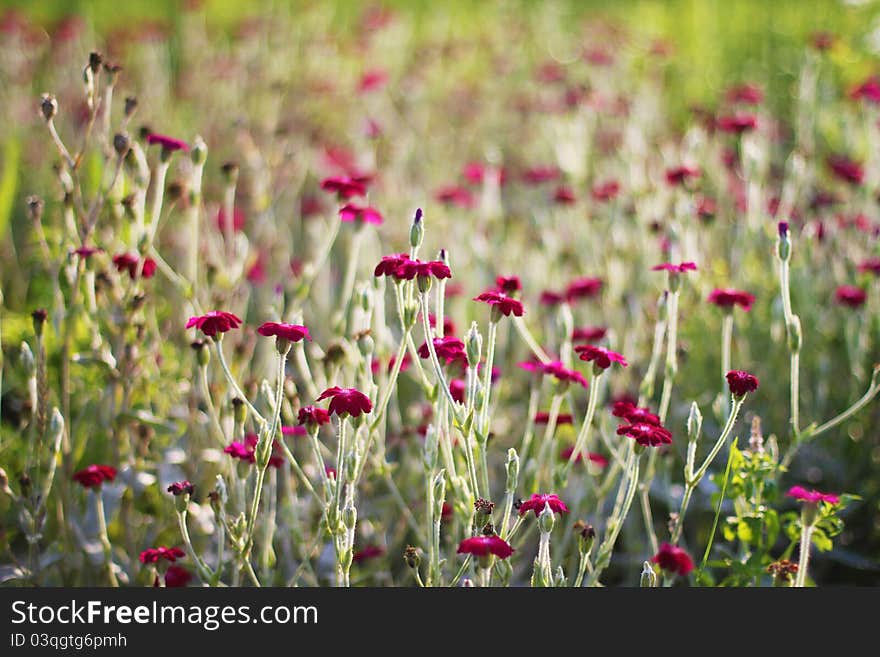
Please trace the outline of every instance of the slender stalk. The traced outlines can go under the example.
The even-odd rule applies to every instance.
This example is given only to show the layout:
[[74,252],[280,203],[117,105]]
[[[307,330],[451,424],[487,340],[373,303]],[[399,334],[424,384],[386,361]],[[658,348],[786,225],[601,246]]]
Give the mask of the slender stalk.
[[222,349],[222,340],[215,340],[216,349],[222,370],[235,394],[244,402],[255,421],[262,425],[266,424],[266,420],[262,415],[251,403],[241,389],[231,372]]
[[731,357],[732,345],[733,323],[734,323],[732,310],[726,310],[722,322],[722,351],[721,372],[722,386],[726,389],[726,376],[727,372],[731,371]]
[[794,587],[800,588],[804,587],[806,583],[810,554],[810,547],[812,538],[813,524],[803,523],[800,541],[800,547],[798,569],[795,582]]
[[574,448],[565,467],[563,481],[567,480],[568,475],[574,463],[586,446],[594,416],[599,394],[599,384],[601,377],[601,373],[590,378],[589,383],[589,392],[588,405],[584,421],[577,437]]
[[112,547],[109,538],[103,501],[101,487],[93,489],[93,495],[98,526],[99,539],[103,547],[104,564],[107,574],[110,586],[115,588],[119,586],[115,573],[112,557]]
[[512,317],[514,325],[521,337],[526,343],[529,348],[538,359],[543,363],[550,363],[552,359],[541,347],[528,329],[522,317],[516,317]]

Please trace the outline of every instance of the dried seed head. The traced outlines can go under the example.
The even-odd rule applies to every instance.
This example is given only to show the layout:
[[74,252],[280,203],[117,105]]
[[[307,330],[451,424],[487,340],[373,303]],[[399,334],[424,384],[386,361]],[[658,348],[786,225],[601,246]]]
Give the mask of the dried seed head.
[[117,133],[113,139],[113,144],[115,152],[121,157],[125,156],[130,148],[130,140],[127,134],[121,133]]
[[138,105],[138,101],[136,97],[132,96],[125,97],[124,106],[124,115],[126,118],[130,118],[136,110]]
[[89,62],[88,66],[92,73],[98,73],[104,60],[103,56],[100,52],[94,51],[89,54]]
[[409,568],[415,570],[420,566],[421,557],[418,548],[408,545],[405,550],[404,555],[404,560]]
[[483,498],[478,498],[474,503],[474,507],[478,516],[490,517],[493,512],[495,507],[495,503]]
[[222,164],[221,169],[226,182],[228,185],[232,185],[237,182],[239,171],[239,167],[238,163],[232,161],[228,161]]
[[43,327],[48,317],[48,313],[46,309],[40,308],[35,310],[31,314],[35,333],[38,337],[42,335]]
[[52,120],[57,113],[58,109],[58,103],[56,99],[52,94],[44,93],[41,97],[41,103],[40,107],[42,115],[47,122]]

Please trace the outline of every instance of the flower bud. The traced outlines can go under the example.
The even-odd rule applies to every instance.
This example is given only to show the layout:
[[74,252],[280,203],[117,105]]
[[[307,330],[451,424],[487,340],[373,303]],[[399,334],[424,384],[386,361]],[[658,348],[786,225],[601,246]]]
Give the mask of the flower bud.
[[691,406],[689,415],[687,421],[687,432],[689,442],[694,442],[698,440],[701,432],[702,420],[703,420],[701,412],[696,402],[694,401]]
[[130,140],[127,134],[123,133],[118,133],[114,135],[113,142],[114,149],[119,157],[124,157],[130,149]]
[[375,347],[375,343],[368,330],[367,330],[360,333],[356,336],[358,349],[361,355],[369,362]]
[[28,215],[30,220],[38,223],[42,217],[44,206],[43,200],[39,196],[31,195],[26,198],[26,203],[28,211]]
[[206,160],[207,154],[207,146],[202,137],[197,135],[193,142],[190,153],[191,160],[195,166],[203,165]]
[[779,222],[778,229],[777,254],[780,260],[787,262],[790,258],[792,245],[789,232],[789,226],[787,222]]
[[233,406],[233,412],[234,422],[238,425],[242,425],[245,423],[247,416],[247,408],[243,400],[235,396],[231,401]]
[[64,430],[64,419],[57,407],[53,407],[48,427],[49,444],[53,444],[59,441]]
[[416,323],[419,311],[419,306],[415,303],[405,303],[403,310],[403,317],[406,328],[412,328]]
[[236,162],[228,161],[221,166],[221,171],[225,181],[228,186],[235,185],[237,181],[239,172],[239,166]]
[[668,273],[668,285],[667,285],[669,292],[674,293],[679,292],[681,280],[681,276],[678,272],[670,271]]
[[361,288],[359,292],[359,301],[361,309],[366,313],[371,312],[373,298],[371,289],[369,285],[365,283]]
[[789,350],[793,353],[797,353],[800,351],[802,343],[802,334],[801,323],[798,315],[792,315],[791,320],[787,326],[787,338]]
[[22,342],[20,357],[20,361],[23,372],[28,379],[34,376],[36,371],[35,361],[33,353],[27,342]]
[[495,507],[495,503],[483,498],[479,498],[474,502],[475,514],[474,524],[478,527],[484,527],[484,534],[486,526],[491,526],[492,514]]
[[445,470],[441,470],[434,478],[432,486],[433,486],[433,497],[434,505],[433,514],[435,523],[439,522],[442,515],[446,492],[446,481]]
[[342,514],[342,519],[343,523],[348,530],[354,530],[357,520],[357,512],[355,506],[350,501],[345,504]]
[[507,465],[506,463],[507,476],[505,490],[507,493],[511,494],[515,491],[518,484],[518,479],[520,464],[519,458],[516,449],[510,448],[508,451]]
[[580,555],[588,555],[591,551],[595,541],[596,532],[593,526],[580,520],[575,523],[573,528],[578,536],[578,547]]
[[132,96],[127,96],[124,101],[124,116],[127,118],[131,118],[136,110],[138,105],[137,97]]
[[480,362],[482,346],[482,337],[478,329],[476,321],[473,321],[466,337],[465,341],[466,347],[466,353],[469,367],[476,368]]
[[57,113],[58,109],[58,103],[56,98],[50,94],[44,93],[41,97],[40,109],[43,116],[47,122],[52,120]]
[[658,321],[666,321],[668,314],[668,291],[664,291],[658,299],[657,307]]
[[644,561],[643,564],[643,570],[640,579],[640,588],[652,588],[656,587],[658,578],[656,572],[648,561]]
[[430,276],[417,276],[416,279],[418,289],[420,293],[425,294],[429,292],[432,286],[433,278]]
[[437,464],[438,454],[438,438],[437,433],[433,425],[428,425],[425,435],[423,450],[423,462],[426,469],[430,472],[434,470]]
[[345,459],[344,468],[345,482],[354,482],[357,472],[358,460],[355,452],[348,452]]
[[413,249],[417,249],[422,245],[424,234],[423,213],[421,208],[417,209],[411,226],[410,235],[410,244]]
[[538,521],[539,529],[542,533],[549,534],[553,529],[555,522],[555,517],[553,512],[550,507],[549,503],[546,503],[544,509],[539,516]]
[[418,569],[421,561],[419,549],[413,546],[409,545],[405,548],[404,557],[404,561],[409,568],[414,570]]
[[218,494],[219,502],[224,505],[228,502],[228,493],[225,481],[222,476],[218,474],[215,480],[215,489]]
[[43,328],[48,316],[47,310],[40,308],[32,312],[32,317],[34,332],[37,337],[42,337]]

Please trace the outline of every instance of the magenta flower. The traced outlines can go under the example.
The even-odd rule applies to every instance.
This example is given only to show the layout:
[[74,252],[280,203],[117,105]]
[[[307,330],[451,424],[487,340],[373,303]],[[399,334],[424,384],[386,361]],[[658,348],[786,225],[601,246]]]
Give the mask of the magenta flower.
[[[460,340],[452,336],[438,338],[433,338],[433,343],[438,359],[442,359],[448,364],[457,360],[466,360],[465,347],[464,343]],[[430,350],[426,341],[419,348],[417,352],[422,359],[430,358]]]
[[330,422],[330,413],[325,409],[309,405],[301,408],[298,411],[297,421],[301,425],[316,427]]
[[[246,222],[245,213],[239,208],[234,208],[232,215],[232,223],[231,228],[233,232],[239,232],[244,229]],[[216,217],[216,224],[219,231],[225,232],[227,228],[228,220],[225,208],[221,207],[218,211]]]
[[[256,447],[259,441],[259,437],[253,433],[249,433],[245,435],[244,443],[236,441],[224,448],[224,453],[228,454],[232,457],[252,464],[256,462],[255,453]],[[268,464],[270,467],[280,468],[284,462],[281,445],[275,440],[273,440],[272,449]]]
[[349,203],[338,210],[342,222],[357,222],[369,224],[380,225],[383,223],[383,215],[377,210],[368,206],[359,206],[355,204]]
[[305,339],[310,340],[312,339],[306,326],[293,324],[270,322],[265,322],[256,330],[260,335],[268,337],[273,336],[277,338],[285,339],[291,342],[297,342]]
[[178,496],[184,494],[193,495],[195,489],[193,484],[187,480],[175,482],[168,486],[166,490],[174,496]]
[[486,173],[485,166],[479,162],[468,162],[463,168],[461,176],[470,184],[476,186],[482,184]]
[[525,514],[532,510],[537,518],[544,509],[545,505],[549,504],[551,510],[555,513],[567,513],[569,510],[563,501],[555,494],[534,494],[527,500],[522,502],[519,507],[518,511],[521,516]]
[[411,280],[415,278],[426,279],[432,277],[438,279],[447,279],[452,277],[451,271],[447,265],[441,261],[424,261],[407,259],[406,261],[401,262],[393,275],[398,279]]
[[372,403],[368,397],[361,392],[354,388],[341,388],[336,385],[323,391],[317,399],[319,401],[330,398],[329,413],[334,413],[341,416],[350,415],[353,417],[358,417],[363,413],[370,413],[372,410]]
[[81,258],[86,259],[95,254],[103,251],[103,249],[96,247],[84,246],[78,248],[73,250],[72,252]]
[[755,129],[758,123],[756,115],[745,113],[735,113],[737,114],[721,116],[717,119],[716,124],[719,130],[726,133],[739,134]]
[[522,290],[521,282],[518,276],[496,276],[496,284],[498,291],[506,295],[512,295]]
[[586,389],[589,385],[587,381],[580,372],[568,369],[559,361],[554,361],[546,363],[531,360],[518,363],[519,368],[529,371],[551,376],[564,383],[577,383]]
[[449,384],[449,391],[454,401],[461,404],[465,404],[466,381],[459,379],[452,379]]
[[528,169],[523,172],[522,177],[525,182],[530,185],[536,185],[556,180],[560,177],[560,172],[558,168],[551,166],[537,166]]
[[181,140],[159,134],[152,133],[152,134],[147,135],[146,141],[148,145],[159,144],[163,151],[170,152],[181,150],[185,152],[189,151],[189,147],[187,143]]
[[563,185],[559,185],[556,189],[553,195],[552,200],[556,203],[562,205],[569,205],[574,204],[577,200],[573,191],[570,187]]
[[752,105],[758,105],[763,101],[764,95],[762,90],[755,85],[746,83],[729,88],[726,94],[727,100],[732,103],[740,103]]
[[607,335],[607,330],[605,327],[593,326],[586,326],[584,327],[578,327],[573,330],[571,338],[574,341],[595,342],[603,339]]
[[85,488],[98,488],[106,481],[113,481],[117,473],[116,469],[109,465],[92,464],[86,468],[77,472],[72,475],[72,479],[77,482]]
[[141,273],[145,279],[154,276],[157,266],[156,262],[151,258],[145,258],[141,267],[141,260],[137,255],[125,253],[115,255],[112,259],[113,263],[119,272],[127,271],[132,281]]
[[374,277],[389,276],[394,276],[400,267],[405,263],[411,261],[408,255],[403,253],[386,256],[383,256],[381,260],[377,265],[374,271]]
[[574,347],[574,351],[579,354],[579,358],[584,361],[593,362],[594,366],[602,370],[609,368],[612,362],[618,363],[623,367],[629,366],[626,360],[621,354],[596,345],[587,344]]
[[667,169],[665,174],[667,183],[671,186],[678,185],[684,185],[691,179],[699,178],[701,174],[698,168],[685,165],[680,166]]
[[601,278],[589,277],[577,278],[569,284],[565,291],[565,299],[570,303],[579,299],[593,297],[599,294],[603,286],[603,282]]
[[303,426],[295,425],[281,425],[281,434],[284,436],[290,436],[299,437],[308,435],[307,429]]
[[730,288],[723,289],[714,289],[708,297],[707,301],[720,307],[730,309],[737,305],[741,307],[746,311],[750,310],[755,300],[755,296],[747,292]]
[[385,554],[386,550],[384,547],[370,544],[352,554],[352,561],[356,563],[360,563],[367,560],[377,558]]
[[620,191],[620,184],[615,180],[610,180],[594,185],[591,191],[591,197],[598,202],[608,202],[617,197]]
[[557,305],[566,301],[565,295],[549,290],[545,290],[540,293],[539,302],[542,305]]
[[524,308],[522,303],[518,300],[496,291],[488,291],[482,293],[472,300],[489,304],[493,309],[507,317],[512,314],[517,317],[521,317],[524,313]]
[[470,554],[479,557],[485,557],[492,555],[502,559],[508,558],[515,550],[505,541],[496,535],[485,536],[484,535],[467,538],[460,542],[457,551],[458,554]]
[[156,548],[150,548],[140,553],[139,560],[144,564],[153,564],[163,560],[173,563],[178,559],[185,557],[185,553],[181,548],[160,546]]
[[626,410],[622,417],[632,424],[637,424],[641,423],[662,426],[659,416],[653,413],[648,408],[642,407],[634,406],[630,409]]
[[852,185],[861,185],[864,179],[865,172],[861,164],[851,159],[844,155],[831,155],[827,160],[828,166],[837,178]]
[[[545,411],[538,411],[533,419],[535,424],[541,424],[545,425],[549,423],[549,412]],[[562,425],[572,425],[573,418],[571,414],[558,414],[556,422],[557,426]]]
[[759,386],[759,381],[757,377],[747,372],[743,371],[734,370],[727,372],[726,377],[731,393],[738,398],[745,396],[747,393],[755,391]]
[[652,271],[659,271],[663,270],[675,274],[682,274],[688,271],[697,271],[697,265],[692,262],[683,262],[677,265],[672,263],[662,263],[651,267]]
[[357,196],[366,196],[368,178],[362,177],[354,177],[338,176],[325,178],[320,184],[320,188],[325,191],[331,193],[335,193],[340,200],[345,200]]
[[865,303],[867,296],[866,291],[858,286],[846,285],[842,285],[837,288],[835,292],[835,299],[838,304],[845,305],[854,308],[860,307]]
[[473,194],[469,189],[455,185],[440,188],[434,192],[434,198],[445,205],[458,207],[464,209],[469,209],[474,207],[475,201]]
[[870,257],[860,263],[857,268],[858,272],[863,273],[870,272],[876,276],[880,276],[880,258],[876,257]]
[[651,562],[659,565],[662,570],[677,574],[683,577],[688,575],[694,568],[694,564],[691,558],[685,550],[665,541],[660,547],[656,555],[652,557]]
[[210,311],[204,315],[191,317],[184,328],[188,329],[194,327],[200,330],[208,337],[214,337],[219,333],[223,333],[233,329],[237,329],[242,324],[242,320],[235,315],[231,313],[223,311]]
[[645,422],[637,422],[618,426],[616,433],[619,435],[625,435],[635,440],[640,445],[644,447],[654,447],[672,443],[672,435],[665,427]]
[[876,75],[872,75],[850,91],[849,96],[854,100],[868,101],[874,104],[880,104],[880,80]]
[[795,499],[811,503],[826,502],[833,505],[838,504],[840,500],[839,496],[831,493],[823,493],[815,490],[809,491],[800,486],[793,486],[787,491],[786,495]]
[[366,71],[361,77],[358,84],[358,92],[362,94],[381,89],[388,82],[388,75],[385,71],[376,69],[374,70]]
[[193,579],[193,575],[185,568],[178,565],[170,565],[167,569],[164,576],[164,580],[166,588],[185,587]]

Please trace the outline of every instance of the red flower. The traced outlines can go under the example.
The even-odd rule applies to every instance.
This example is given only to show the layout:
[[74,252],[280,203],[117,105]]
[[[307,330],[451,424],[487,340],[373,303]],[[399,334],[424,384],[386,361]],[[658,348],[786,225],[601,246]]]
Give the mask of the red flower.
[[381,225],[383,221],[383,215],[377,210],[368,206],[360,206],[350,203],[348,203],[338,210],[342,222],[359,222],[377,225]]
[[880,275],[880,258],[876,257],[871,257],[859,263],[857,270],[861,273],[871,272],[875,275]]
[[594,297],[600,292],[603,285],[602,278],[584,277],[572,281],[567,287],[565,293],[565,297],[568,302],[572,302],[579,299],[584,298]]
[[180,587],[185,587],[192,580],[193,576],[187,569],[177,565],[170,565],[167,569],[164,576],[165,586],[169,588]]
[[184,141],[167,136],[154,133],[147,135],[146,141],[148,145],[157,144],[161,145],[163,151],[172,152],[179,150],[186,152],[189,150],[189,146]]
[[194,491],[194,485],[187,480],[175,482],[168,486],[167,491],[175,496],[178,496],[184,494],[193,495]]
[[840,499],[838,495],[827,493],[823,493],[815,490],[809,491],[800,486],[792,486],[785,495],[794,498],[798,500],[813,503],[817,503],[821,501],[834,505],[839,503]]
[[382,257],[381,261],[377,265],[374,271],[374,277],[387,276],[394,276],[400,267],[402,265],[410,260],[409,256],[405,253],[401,253]]
[[634,439],[640,445],[646,447],[653,446],[651,447],[672,443],[672,435],[665,427],[645,422],[637,422],[618,426],[617,435],[625,435]]
[[469,554],[480,557],[484,557],[490,554],[502,559],[506,559],[513,553],[514,549],[505,541],[496,535],[488,536],[476,536],[465,539],[459,543],[457,554]]
[[113,481],[117,473],[116,469],[107,465],[93,464],[73,474],[72,478],[85,488],[98,488],[106,481]]
[[836,302],[840,304],[855,308],[861,306],[865,303],[867,296],[866,291],[860,287],[849,285],[843,285],[838,287],[835,293]]
[[461,404],[466,404],[465,400],[466,384],[464,380],[460,379],[454,379],[450,382],[449,387],[450,393],[454,401]]
[[270,322],[265,322],[256,330],[260,335],[268,337],[273,336],[287,340],[291,342],[296,342],[300,341],[304,338],[310,340],[312,339],[306,326],[293,324]]
[[353,553],[352,559],[355,563],[359,563],[369,559],[380,557],[386,553],[386,549],[384,547],[376,545],[369,545]]
[[698,168],[685,165],[671,168],[666,170],[666,180],[669,185],[685,185],[689,179],[701,177],[700,171]]
[[325,409],[309,405],[301,408],[298,412],[297,420],[300,425],[304,425],[319,426],[330,422],[330,413]]
[[433,194],[436,200],[446,205],[450,205],[466,209],[474,208],[475,202],[474,197],[471,191],[463,187],[453,185],[440,188]]
[[185,552],[181,549],[177,547],[170,548],[163,546],[155,548],[150,548],[140,553],[139,560],[144,564],[154,564],[163,559],[172,563],[178,559],[185,557]]
[[[224,452],[233,457],[249,463],[256,463],[255,450],[260,438],[255,433],[249,433],[245,435],[245,442],[241,443],[236,441],[224,448]],[[281,447],[277,440],[273,440],[272,451],[268,465],[276,468],[280,468],[284,462],[284,458],[281,452]]]
[[620,184],[615,180],[611,180],[595,185],[591,191],[591,197],[598,202],[607,202],[616,198],[620,190]]
[[547,363],[543,363],[536,361],[524,361],[517,364],[521,368],[533,372],[539,372],[545,375],[552,376],[561,382],[576,383],[585,388],[589,385],[585,378],[577,371],[566,369],[560,361],[554,361]]
[[626,418],[628,414],[634,411],[637,407],[634,401],[629,399],[620,399],[612,402],[612,415],[616,417]]
[[574,347],[574,351],[579,354],[580,360],[593,362],[594,366],[604,370],[611,366],[611,362],[616,362],[625,367],[629,366],[626,359],[618,353],[599,346],[587,344]]
[[89,258],[90,256],[103,251],[103,249],[95,247],[83,246],[73,250],[73,253],[79,256],[80,258],[85,259]]
[[549,505],[551,510],[555,513],[567,513],[569,510],[563,501],[562,502],[556,494],[534,494],[527,500],[522,502],[519,507],[518,511],[521,516],[525,514],[529,511],[534,511],[536,518],[544,509],[545,505]]
[[698,199],[696,206],[696,211],[699,218],[705,220],[713,218],[717,212],[717,202],[712,198],[703,196]]
[[307,436],[307,430],[302,426],[297,426],[281,425],[281,432],[283,436]]
[[485,168],[483,164],[478,162],[470,162],[465,165],[461,174],[467,181],[470,185],[481,185],[483,182],[485,174]]
[[[456,360],[466,360],[465,347],[463,341],[451,336],[439,338],[434,338],[433,343],[438,359],[443,359],[448,364]],[[418,352],[419,356],[423,359],[429,358],[430,353],[427,341],[419,347]]]
[[722,116],[717,119],[716,125],[720,131],[728,133],[740,134],[757,128],[757,118],[754,114],[740,113]]
[[750,293],[730,288],[723,289],[714,289],[710,294],[707,301],[723,308],[732,308],[737,305],[741,306],[745,311],[749,311],[755,301],[755,297]]
[[653,266],[651,271],[659,271],[664,270],[670,273],[676,273],[680,274],[685,273],[688,271],[697,271],[697,265],[692,262],[683,262],[677,265],[670,263],[664,263]]
[[652,424],[657,426],[661,426],[660,418],[648,409],[643,407],[634,407],[628,409],[622,417],[632,424],[644,423],[645,424]]
[[348,199],[357,196],[365,196],[368,179],[364,177],[357,177],[338,176],[325,178],[320,184],[320,188],[325,191],[337,194],[338,199]]
[[578,327],[573,330],[571,338],[574,341],[584,341],[591,342],[598,341],[604,338],[607,333],[607,329],[603,327],[593,326],[587,326],[585,327]]
[[527,184],[536,185],[555,180],[559,178],[560,172],[558,168],[551,166],[538,166],[527,169],[523,174],[523,179]]
[[748,372],[735,370],[727,372],[726,377],[731,393],[736,397],[742,397],[748,393],[756,390],[759,386],[759,382],[758,378]]
[[510,295],[514,294],[522,289],[521,281],[518,276],[496,276],[496,284],[498,291],[506,295]]
[[[238,208],[234,208],[231,227],[234,232],[238,232],[243,230],[246,222],[244,212]],[[221,206],[216,216],[216,223],[218,230],[225,233],[227,226],[227,218],[225,209]]]
[[[534,421],[535,424],[549,424],[549,413],[545,411],[540,411],[535,414]],[[571,414],[558,414],[556,423],[557,425],[572,424],[573,418]]]
[[658,564],[661,569],[677,574],[683,577],[688,575],[694,568],[693,560],[684,549],[674,546],[665,541],[660,547],[657,554],[652,557],[651,561]]
[[864,81],[851,90],[849,95],[851,99],[867,101],[876,104],[880,104],[880,80],[876,75],[872,75]]
[[565,295],[549,290],[545,290],[540,293],[539,302],[542,305],[556,305],[566,301]]
[[366,72],[362,75],[358,84],[358,93],[366,93],[380,89],[388,82],[388,75],[385,71],[379,70],[372,70]]
[[570,205],[576,203],[576,198],[573,191],[570,187],[563,185],[559,185],[556,189],[552,198],[555,203],[563,205]]
[[753,105],[759,105],[763,100],[764,94],[760,88],[752,84],[745,83],[730,88],[726,94],[727,100],[732,103],[741,103]]
[[524,313],[524,309],[522,303],[518,300],[496,291],[487,291],[472,300],[489,304],[493,309],[497,309],[502,315],[509,316],[512,314],[517,317],[521,317]]
[[861,164],[843,155],[832,155],[827,159],[827,163],[832,172],[840,179],[845,182],[855,185],[861,185],[864,178],[864,170]]
[[112,260],[118,271],[121,272],[127,271],[131,279],[134,280],[140,272],[144,278],[151,278],[155,273],[157,265],[155,261],[151,258],[144,259],[141,272],[141,260],[137,255],[126,253],[114,255]]
[[354,388],[342,388],[334,386],[322,392],[316,401],[319,401],[330,398],[329,413],[335,413],[338,415],[346,414],[357,417],[364,413],[370,413],[372,410],[372,403],[368,397]]
[[[597,453],[590,452],[586,454],[588,460],[600,468],[604,468],[608,466],[609,460],[604,456]],[[559,457],[561,461],[566,462],[570,460],[574,450],[574,446],[569,446],[560,451]],[[575,462],[579,463],[583,461],[583,452],[575,458]]]
[[452,277],[451,271],[447,265],[441,261],[425,261],[407,259],[401,263],[393,274],[395,278],[400,279],[412,280],[414,278],[428,278],[433,277],[437,279],[447,279]]
[[188,329],[194,327],[200,330],[208,337],[214,337],[218,333],[223,333],[232,329],[237,329],[243,321],[235,315],[231,313],[223,311],[210,311],[203,316],[194,316],[189,319],[185,327]]

